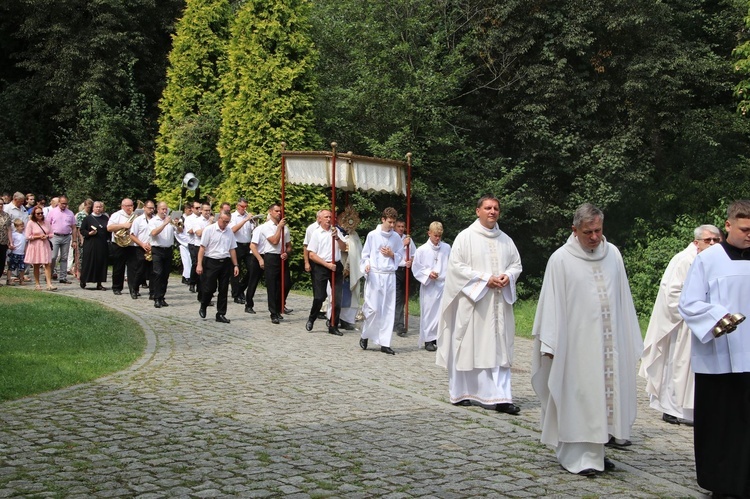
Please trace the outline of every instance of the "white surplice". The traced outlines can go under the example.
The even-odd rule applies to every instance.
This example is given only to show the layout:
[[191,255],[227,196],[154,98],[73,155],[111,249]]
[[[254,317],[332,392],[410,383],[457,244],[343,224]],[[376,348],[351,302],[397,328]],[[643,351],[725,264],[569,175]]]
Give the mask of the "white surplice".
[[678,307],[681,291],[690,266],[698,254],[696,245],[691,242],[686,248],[671,259],[662,278],[647,330],[639,375],[647,380],[646,391],[649,395],[651,408],[676,417],[691,420],[693,416],[694,378],[690,363],[691,347],[691,333],[687,325],[679,313]]
[[[419,348],[427,342],[436,340],[440,314],[440,302],[444,289],[447,267],[451,246],[440,240],[436,246],[429,240],[416,250],[411,268],[413,275],[420,283],[420,333],[418,341]],[[434,271],[438,275],[437,279],[432,279],[428,276]]]
[[[603,240],[595,250],[584,249],[572,233],[565,245],[555,251],[548,261],[533,327],[534,345],[532,360],[532,385],[541,402],[542,443],[557,447],[559,462],[574,474],[586,468],[603,469],[604,444],[612,437],[628,440],[636,414],[636,366],[643,347],[639,326],[622,258],[616,247]],[[554,354],[553,360],[541,354]]]
[[[395,309],[396,270],[402,258],[403,247],[400,236],[394,231],[383,232],[380,225],[369,233],[363,248],[360,263],[360,271],[366,275],[364,298],[362,309],[365,319],[362,329],[361,338],[371,340],[377,345],[384,347],[390,347]],[[381,254],[380,249],[389,246],[393,252],[393,257],[387,257]],[[368,264],[370,268],[368,273],[364,272]]]
[[[450,398],[453,403],[463,400],[472,400],[484,405],[512,402],[510,387],[510,368],[512,363],[515,326],[512,305],[516,299],[515,286],[522,269],[520,256],[512,240],[496,226],[491,230],[484,227],[477,220],[456,237],[449,257],[438,332],[436,364],[448,369]],[[492,289],[486,287],[490,277],[507,274],[510,282],[504,288]]]

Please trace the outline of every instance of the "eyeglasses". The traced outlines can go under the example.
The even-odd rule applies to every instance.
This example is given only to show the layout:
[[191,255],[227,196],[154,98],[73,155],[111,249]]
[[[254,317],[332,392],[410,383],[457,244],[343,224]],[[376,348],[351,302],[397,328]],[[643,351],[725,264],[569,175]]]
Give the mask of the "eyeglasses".
[[710,244],[711,242],[716,243],[722,242],[720,237],[712,237],[714,238],[709,238],[699,239],[706,244]]

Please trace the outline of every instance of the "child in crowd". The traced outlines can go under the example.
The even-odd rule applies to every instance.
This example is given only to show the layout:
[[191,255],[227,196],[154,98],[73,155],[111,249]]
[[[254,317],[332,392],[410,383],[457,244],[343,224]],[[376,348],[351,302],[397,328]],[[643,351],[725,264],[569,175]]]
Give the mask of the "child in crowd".
[[24,260],[26,245],[26,238],[24,232],[24,225],[23,221],[19,219],[15,219],[13,223],[15,230],[12,234],[14,248],[9,255],[9,262],[7,272],[7,284],[11,286],[11,277],[14,271],[17,272],[17,278],[19,285],[23,285],[25,281],[29,280],[25,276],[25,271],[26,267]]

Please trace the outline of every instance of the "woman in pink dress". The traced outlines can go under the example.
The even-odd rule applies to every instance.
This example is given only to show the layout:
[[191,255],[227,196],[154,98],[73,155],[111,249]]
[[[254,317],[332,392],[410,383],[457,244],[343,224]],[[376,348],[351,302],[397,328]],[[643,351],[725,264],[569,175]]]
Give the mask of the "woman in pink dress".
[[41,290],[40,279],[40,267],[44,266],[48,291],[55,291],[57,288],[51,285],[52,280],[51,259],[51,250],[50,241],[52,234],[52,230],[49,224],[45,220],[43,209],[37,205],[33,210],[25,229],[25,235],[27,239],[27,245],[24,263],[33,265],[33,273],[37,290]]

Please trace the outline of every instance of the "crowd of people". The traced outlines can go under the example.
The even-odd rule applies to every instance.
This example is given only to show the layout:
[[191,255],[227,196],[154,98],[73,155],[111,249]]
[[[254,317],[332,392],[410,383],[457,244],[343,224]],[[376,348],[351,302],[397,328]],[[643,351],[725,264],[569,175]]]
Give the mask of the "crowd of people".
[[[750,313],[750,201],[742,200],[729,205],[724,234],[712,224],[696,227],[693,240],[670,261],[662,279],[644,344],[621,254],[604,236],[604,212],[588,202],[576,209],[568,239],[548,260],[533,327],[532,385],[541,402],[541,441],[553,447],[560,465],[569,472],[590,477],[616,467],[605,455],[606,446],[628,447],[636,412],[636,376],[644,376],[650,404],[666,423],[694,426],[697,482],[716,496],[750,497],[750,480],[746,464],[750,451],[750,439],[742,428],[750,415],[750,339],[743,315]],[[458,234],[452,246],[442,241],[443,225],[436,221],[429,225],[426,242],[417,248],[394,207],[385,208],[377,226],[362,243],[356,231],[359,218],[321,208],[307,229],[303,243],[304,269],[312,275],[313,299],[304,329],[312,333],[317,320],[325,320],[328,333],[340,337],[362,319],[359,346],[366,351],[372,343],[384,353],[393,356],[392,334],[407,335],[404,308],[409,272],[420,285],[419,347],[436,354],[436,363],[447,370],[450,401],[457,406],[477,406],[517,416],[522,409],[513,402],[511,383],[515,329],[513,306],[522,268],[520,255],[511,238],[499,228],[500,201],[488,194],[477,201],[475,222]],[[264,215],[249,214],[247,199],[238,200],[235,212],[224,202],[216,214],[208,203],[188,202],[179,217],[172,218],[166,203],[147,201],[138,215],[132,199],[123,199],[119,210],[107,216],[103,202],[86,200],[74,215],[65,196],[54,197],[49,208],[44,198],[20,193],[0,199],[0,272],[8,266],[6,284],[24,284],[26,267],[33,269],[34,285],[41,290],[40,271],[44,269],[47,291],[70,282],[69,275],[77,275],[82,289],[94,282],[97,290],[106,290],[108,261],[112,263],[111,286],[114,295],[123,295],[126,278],[131,299],[137,300],[145,287],[155,308],[165,307],[174,244],[183,263],[182,284],[198,297],[198,315],[205,320],[208,307],[216,306],[215,321],[226,324],[229,296],[248,313],[256,314],[254,296],[261,277],[265,281],[270,322],[278,325],[292,310],[285,306],[292,283],[288,262],[294,246],[281,205],[273,203]]]

